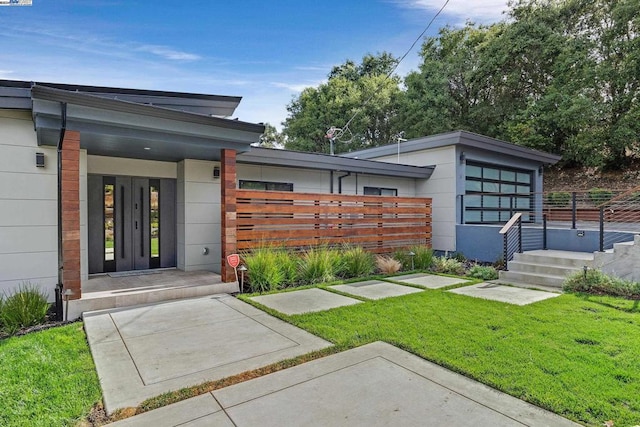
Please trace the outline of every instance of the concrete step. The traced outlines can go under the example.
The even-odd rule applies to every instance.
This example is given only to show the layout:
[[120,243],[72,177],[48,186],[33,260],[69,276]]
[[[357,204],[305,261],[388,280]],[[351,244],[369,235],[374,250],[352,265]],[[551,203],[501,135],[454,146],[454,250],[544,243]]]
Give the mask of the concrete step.
[[132,306],[179,299],[219,294],[239,292],[238,282],[227,283],[166,285],[141,287],[98,292],[88,292],[83,294],[81,299],[69,301],[68,320],[80,317],[83,312]]
[[591,266],[593,262],[594,257],[593,253],[587,253],[551,250],[538,250],[534,251],[528,251],[521,254],[519,253],[514,254],[514,261],[537,264],[557,266],[563,266],[573,268],[583,268],[584,265]]
[[561,288],[565,278],[560,276],[521,272],[509,271],[499,271],[499,280],[509,283],[513,282],[516,283],[546,286],[556,288]]
[[562,265],[557,265],[533,263],[520,261],[510,261],[508,264],[509,271],[518,272],[539,274],[552,276],[565,277],[577,272],[582,271],[582,267],[579,268]]

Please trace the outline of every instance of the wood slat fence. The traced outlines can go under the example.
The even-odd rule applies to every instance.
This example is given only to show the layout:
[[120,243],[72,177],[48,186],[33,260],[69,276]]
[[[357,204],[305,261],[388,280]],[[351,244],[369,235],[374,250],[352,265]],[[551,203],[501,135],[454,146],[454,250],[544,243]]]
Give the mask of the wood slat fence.
[[396,249],[418,244],[431,246],[431,198],[345,195],[246,190],[236,190],[237,232],[237,243],[239,251],[247,251],[263,245],[272,245],[291,248],[303,248],[320,244],[335,245],[346,243],[357,245],[376,253],[389,253]]

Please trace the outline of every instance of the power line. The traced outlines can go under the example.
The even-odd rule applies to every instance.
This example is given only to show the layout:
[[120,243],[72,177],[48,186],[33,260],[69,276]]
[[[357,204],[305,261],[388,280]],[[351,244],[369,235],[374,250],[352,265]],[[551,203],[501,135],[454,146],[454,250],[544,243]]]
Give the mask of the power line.
[[[451,0],[446,0],[439,10],[432,18],[422,32],[413,42],[407,51],[397,60],[395,65],[387,74],[384,78],[390,78],[397,69],[400,64],[413,49],[418,42],[422,39],[425,34],[429,29],[437,17],[441,14]],[[333,125],[327,132],[326,137],[331,140],[332,147],[334,141],[340,139],[347,131],[351,136],[349,142],[354,138],[349,126],[361,111],[357,110],[348,121],[343,128],[337,128]],[[374,96],[373,92],[366,101],[362,105],[368,104]]]

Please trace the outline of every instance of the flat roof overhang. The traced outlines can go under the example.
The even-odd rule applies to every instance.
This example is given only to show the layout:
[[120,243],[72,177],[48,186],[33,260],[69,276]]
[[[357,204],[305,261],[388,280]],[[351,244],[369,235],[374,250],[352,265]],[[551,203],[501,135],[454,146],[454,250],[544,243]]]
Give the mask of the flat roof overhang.
[[377,161],[357,159],[316,153],[301,152],[277,149],[260,148],[254,147],[250,151],[240,154],[237,159],[239,163],[274,166],[299,168],[303,169],[358,173],[403,178],[426,179],[430,178],[436,166],[414,166]]
[[[491,152],[550,165],[558,162],[561,158],[561,156],[528,148],[489,137],[466,131],[456,131],[446,133],[413,139],[401,143],[399,148],[401,153],[407,153],[438,148],[446,146],[456,145],[483,150]],[[353,158],[355,157],[368,159],[388,156],[396,154],[398,150],[398,144],[391,144],[342,154],[340,155]]]
[[77,85],[43,82],[35,82],[8,80],[0,80],[0,104],[2,108],[19,109],[31,109],[31,88],[35,86],[59,89],[71,92],[84,93],[105,98],[120,100],[149,105],[210,116],[225,117],[231,116],[243,98],[236,96],[212,95],[192,93],[137,89],[120,88],[97,86]]
[[81,135],[81,148],[86,149],[89,154],[107,156],[166,161],[179,161],[185,159],[220,160],[220,149],[231,149],[241,152],[249,150],[252,143],[257,142],[264,131],[264,126],[240,121],[208,116],[120,100],[110,99],[92,95],[36,85],[31,90],[33,117],[39,145],[57,146],[62,124],[62,104],[67,104],[66,129],[79,131]]

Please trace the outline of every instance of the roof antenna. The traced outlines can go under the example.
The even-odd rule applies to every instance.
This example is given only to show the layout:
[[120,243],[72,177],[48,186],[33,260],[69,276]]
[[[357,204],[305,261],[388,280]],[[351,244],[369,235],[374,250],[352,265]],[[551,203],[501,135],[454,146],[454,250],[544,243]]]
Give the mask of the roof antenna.
[[[329,139],[330,143],[330,155],[335,155],[334,150],[334,145],[336,140],[345,144],[350,143],[353,139],[353,135],[351,131],[348,127],[343,128],[339,128],[332,126],[326,131],[325,138]],[[342,139],[348,133],[349,139]]]

